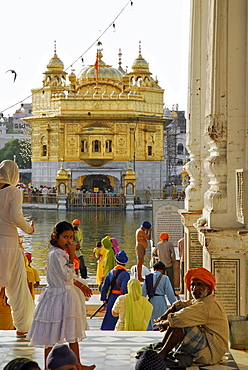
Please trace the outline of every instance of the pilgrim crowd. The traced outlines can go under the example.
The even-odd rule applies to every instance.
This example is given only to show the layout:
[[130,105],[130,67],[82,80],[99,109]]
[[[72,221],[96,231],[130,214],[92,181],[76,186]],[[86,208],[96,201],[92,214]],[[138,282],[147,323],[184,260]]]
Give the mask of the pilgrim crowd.
[[[158,330],[165,333],[160,342],[143,348],[137,354],[136,370],[161,369],[191,366],[193,364],[211,365],[220,362],[228,348],[228,324],[226,312],[214,294],[216,281],[214,275],[208,270],[202,267],[188,270],[184,276],[183,281],[192,298],[187,301],[178,300],[174,287],[174,270],[175,254],[173,245],[169,241],[169,235],[165,232],[160,234],[160,242],[152,249],[151,271],[144,266],[144,259],[152,233],[152,227],[149,221],[144,221],[136,231],[134,248],[138,263],[131,268],[131,277],[127,268],[128,256],[114,237],[106,236],[96,243],[93,254],[97,261],[96,281],[99,287],[105,313],[100,330],[134,331]],[[78,342],[87,337],[85,332],[88,328],[85,301],[91,297],[92,292],[87,283],[87,271],[82,250],[83,238],[80,221],[76,219],[71,223],[63,221],[57,223],[51,233],[50,248],[47,259],[46,279],[48,284],[41,295],[36,309],[34,303],[34,290],[39,284],[40,279],[36,270],[31,265],[33,255],[29,252],[24,253],[22,242],[18,235],[17,228],[28,234],[33,234],[35,225],[32,220],[29,224],[22,215],[22,194],[16,186],[18,182],[18,168],[13,161],[5,160],[0,165],[0,214],[1,218],[0,229],[1,240],[0,279],[1,314],[0,329],[15,329],[17,337],[30,339],[30,345],[36,347],[44,347],[44,358],[45,370],[84,369],[94,370],[95,365],[87,366],[81,363]],[[39,365],[30,359],[21,357],[10,361],[3,370],[35,370],[40,369]]]

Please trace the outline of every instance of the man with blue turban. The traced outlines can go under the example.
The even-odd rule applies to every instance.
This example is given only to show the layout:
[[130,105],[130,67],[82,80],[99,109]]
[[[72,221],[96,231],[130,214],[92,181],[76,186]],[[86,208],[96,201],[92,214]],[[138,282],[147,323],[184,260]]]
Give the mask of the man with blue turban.
[[108,273],[106,277],[102,286],[101,293],[101,301],[106,302],[107,306],[105,315],[102,322],[101,330],[114,330],[118,319],[119,318],[112,315],[112,308],[117,298],[121,295],[127,294],[127,284],[130,278],[130,275],[125,266],[128,261],[128,257],[125,252],[122,250],[114,256],[116,262],[116,266],[110,271]]

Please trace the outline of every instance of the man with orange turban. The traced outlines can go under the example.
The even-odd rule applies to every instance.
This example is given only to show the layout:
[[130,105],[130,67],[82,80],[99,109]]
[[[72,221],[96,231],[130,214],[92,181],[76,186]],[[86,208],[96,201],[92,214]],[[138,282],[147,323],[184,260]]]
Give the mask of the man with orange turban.
[[161,240],[157,245],[157,246],[153,248],[152,255],[153,256],[157,256],[159,261],[163,262],[163,263],[166,267],[166,273],[170,280],[173,290],[174,288],[174,270],[175,254],[174,247],[172,243],[168,241],[169,237],[168,233],[163,231],[160,235],[160,240]]
[[[154,322],[160,329],[160,331],[166,331],[162,343],[164,344],[158,350],[158,355],[164,359],[167,366],[170,368],[177,358],[177,353],[184,353],[190,361],[185,367],[189,366],[193,363],[204,365],[212,365],[220,362],[223,356],[228,349],[228,336],[229,332],[227,316],[223,307],[213,293],[216,281],[214,276],[208,269],[202,268],[192,269],[188,270],[184,277],[187,290],[191,292],[193,299],[186,301],[177,301],[159,318]],[[177,344],[179,347],[176,352],[170,352]],[[181,361],[179,355],[179,362]]]

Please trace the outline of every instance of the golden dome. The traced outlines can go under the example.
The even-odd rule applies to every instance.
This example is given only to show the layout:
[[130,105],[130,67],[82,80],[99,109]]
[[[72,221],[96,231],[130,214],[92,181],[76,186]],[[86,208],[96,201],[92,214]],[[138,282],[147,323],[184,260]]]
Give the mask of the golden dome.
[[142,56],[143,55],[139,54],[138,58],[136,58],[132,66],[132,68],[134,71],[138,70],[142,70],[149,71],[149,66],[148,64]]
[[[119,70],[114,68],[110,65],[107,65],[102,59],[102,54],[99,50],[98,53],[98,59],[99,57],[98,64],[98,81],[101,82],[110,80],[114,82],[121,82],[122,80],[123,75]],[[78,75],[78,80],[95,80],[96,78],[96,73],[95,66],[93,65],[89,65],[81,70]]]
[[62,70],[64,69],[64,65],[63,63],[58,57],[55,51],[53,58],[51,58],[47,66],[48,70],[52,70],[57,69]]

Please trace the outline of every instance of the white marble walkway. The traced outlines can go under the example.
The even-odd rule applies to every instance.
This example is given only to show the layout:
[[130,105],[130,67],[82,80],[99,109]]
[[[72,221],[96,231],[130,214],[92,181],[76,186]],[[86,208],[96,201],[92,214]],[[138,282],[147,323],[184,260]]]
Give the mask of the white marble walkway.
[[[88,319],[91,330],[87,331],[87,338],[80,343],[80,349],[82,361],[85,365],[96,364],[98,370],[131,370],[135,368],[135,352],[143,346],[161,340],[161,333],[157,332],[125,332],[103,331],[99,330],[101,319],[97,318],[93,319]],[[42,370],[43,368],[43,349],[30,347],[28,341],[24,339],[17,339],[15,335],[15,331],[6,331],[2,330],[0,333],[0,370],[12,359],[16,357],[26,357],[31,358],[39,363]],[[248,369],[248,352],[232,350],[231,352],[235,359],[237,366],[234,365],[233,361],[226,357],[226,361],[222,364],[201,368],[211,370],[219,370]],[[194,366],[186,369],[189,370],[199,370],[198,366]]]

